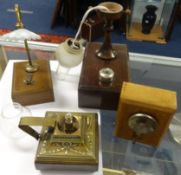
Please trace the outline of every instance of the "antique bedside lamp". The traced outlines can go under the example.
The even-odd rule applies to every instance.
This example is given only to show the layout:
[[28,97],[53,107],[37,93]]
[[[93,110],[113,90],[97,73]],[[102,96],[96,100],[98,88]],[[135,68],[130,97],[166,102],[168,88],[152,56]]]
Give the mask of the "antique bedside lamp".
[[[84,50],[83,44],[81,39],[79,40],[78,38],[83,24],[87,17],[89,13],[95,10],[99,10],[110,11],[106,7],[99,5],[98,6],[92,7],[89,8],[85,13],[81,21],[77,32],[74,38],[69,38],[64,42],[60,44],[56,50],[55,55],[58,61],[59,61],[59,65],[57,71],[58,75],[60,72],[59,78],[62,79],[66,79],[66,75],[69,75],[69,70],[74,67],[78,65],[82,62],[84,54],[85,48]],[[65,71],[62,70],[65,69]],[[62,69],[61,67],[62,65]]]
[[[75,170],[94,171],[98,171],[99,157],[99,141],[98,118],[97,113],[89,113],[81,112],[83,113],[75,112],[47,112],[45,118],[41,117],[22,117],[19,124],[19,127],[26,132],[38,140],[39,142],[35,160],[35,165],[37,169],[42,170],[57,170],[55,169],[64,170]],[[40,134],[30,126],[43,126]]]
[[23,105],[30,105],[47,102],[55,100],[54,99],[53,90],[49,63],[47,60],[43,59],[39,59],[35,61],[32,61],[27,41],[30,40],[40,39],[40,36],[24,28],[24,27],[19,6],[16,4],[15,6],[15,10],[17,18],[17,21],[16,25],[17,29],[13,31],[2,36],[1,38],[6,40],[13,41],[21,41],[23,40],[25,45],[28,61],[24,62],[20,62],[14,63],[13,74],[12,93],[12,97],[13,101],[20,103]]
[[113,21],[120,18],[123,12],[123,8],[120,4],[113,2],[103,2],[98,5],[105,7],[109,10],[100,9],[100,16],[104,19],[105,23],[104,28],[105,32],[104,43],[91,42],[87,44],[85,51],[79,83],[78,92],[78,97],[79,107],[97,108],[104,109],[112,110],[116,110],[118,105],[120,91],[123,81],[129,81],[128,64],[128,53],[127,46],[122,44],[113,44],[112,46],[110,33],[113,29]]
[[41,39],[41,37],[33,32],[30,31],[24,28],[24,24],[22,22],[22,18],[19,5],[17,4],[15,4],[15,11],[17,19],[16,27],[17,29],[9,33],[3,35],[1,38],[6,40],[13,41],[22,41],[23,39],[27,55],[28,61],[28,62],[25,67],[25,70],[28,72],[32,73],[37,71],[38,69],[38,65],[35,63],[33,63],[31,57],[28,45],[28,40],[37,40]]

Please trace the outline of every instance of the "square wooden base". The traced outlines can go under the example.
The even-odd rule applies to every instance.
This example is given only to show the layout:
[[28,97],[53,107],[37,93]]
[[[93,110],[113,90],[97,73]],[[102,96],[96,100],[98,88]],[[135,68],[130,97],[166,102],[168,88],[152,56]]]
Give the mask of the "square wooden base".
[[20,62],[14,63],[13,74],[12,93],[12,100],[19,103],[23,105],[32,105],[37,104],[54,101],[53,85],[52,84],[51,73],[50,69],[49,62],[48,60],[37,60],[36,62],[39,66],[39,70],[33,74],[32,78],[33,82],[32,84],[28,85],[23,81],[27,79],[27,74],[29,74],[25,71],[25,67],[27,63],[28,62]]
[[[125,82],[123,85],[120,97],[120,101],[117,113],[116,121],[116,125],[115,132],[116,136],[150,145],[154,146],[158,146],[163,137],[167,130],[177,107],[177,103],[176,94],[174,91],[167,90],[158,88],[131,83]],[[135,134],[128,124],[131,116],[140,113],[147,114],[153,117],[157,122],[157,126],[155,130],[149,133],[140,135],[139,137],[135,138]],[[140,125],[140,130],[145,126]],[[144,125],[144,121],[143,122]]]
[[[101,59],[96,56],[96,50],[100,48],[101,44],[102,43],[98,43],[92,42],[87,45],[84,57],[81,73],[78,90],[78,99],[79,107],[97,108],[102,109],[113,110],[117,110],[117,109],[119,98],[120,93],[123,81],[127,81],[129,80],[129,76],[128,61],[129,60],[127,47],[126,45],[116,44],[113,45],[113,49],[116,50],[117,54],[116,58],[111,60],[105,60]],[[111,84],[107,85],[103,84],[100,83],[99,78],[99,70],[106,67],[107,67],[111,68],[114,72],[114,78]]]

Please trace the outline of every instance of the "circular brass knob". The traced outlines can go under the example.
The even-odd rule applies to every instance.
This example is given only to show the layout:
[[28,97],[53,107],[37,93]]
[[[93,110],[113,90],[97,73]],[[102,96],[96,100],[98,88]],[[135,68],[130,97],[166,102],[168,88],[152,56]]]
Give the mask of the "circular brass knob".
[[110,68],[106,67],[108,68],[102,68],[99,72],[99,80],[104,83],[111,83],[113,81],[114,75],[114,71]]
[[142,113],[138,113],[131,115],[128,121],[128,126],[135,132],[137,136],[143,135],[154,132],[156,129],[158,125],[158,123],[155,118],[150,115]]
[[66,114],[64,120],[65,118],[65,125],[66,129],[69,129],[73,127],[73,115],[70,113],[68,113]]
[[69,134],[73,133],[79,129],[79,125],[78,121],[75,116],[74,117],[72,113],[66,113],[63,120],[60,120],[58,123],[58,128],[61,129],[59,130],[64,132],[68,134]]

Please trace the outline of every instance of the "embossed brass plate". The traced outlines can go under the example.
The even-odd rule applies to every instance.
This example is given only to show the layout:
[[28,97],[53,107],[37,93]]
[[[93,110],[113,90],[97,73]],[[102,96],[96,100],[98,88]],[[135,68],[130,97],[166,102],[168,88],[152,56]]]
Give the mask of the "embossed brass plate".
[[[78,170],[97,171],[98,167],[99,140],[98,133],[98,118],[96,113],[83,113],[73,112],[69,113],[65,112],[47,112],[45,118],[37,117],[25,117],[21,118],[20,125],[19,123],[20,128],[27,132],[35,138],[40,138],[35,160],[35,165],[37,169],[44,170],[55,169],[66,170]],[[33,130],[29,125],[43,125],[42,130],[38,137],[34,132],[29,132]]]
[[107,168],[103,168],[103,175],[139,175],[144,174],[144,172],[140,172],[133,170],[126,169],[118,170],[111,169]]

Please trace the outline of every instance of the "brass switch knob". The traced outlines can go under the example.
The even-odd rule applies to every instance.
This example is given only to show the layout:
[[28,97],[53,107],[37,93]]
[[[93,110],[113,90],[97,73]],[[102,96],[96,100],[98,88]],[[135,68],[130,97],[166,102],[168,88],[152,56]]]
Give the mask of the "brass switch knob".
[[129,127],[135,132],[136,136],[139,136],[147,134],[152,132],[155,131],[158,125],[158,123],[155,118],[150,115],[142,113],[138,113],[134,114],[129,118],[128,123]]

